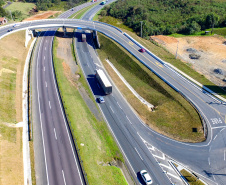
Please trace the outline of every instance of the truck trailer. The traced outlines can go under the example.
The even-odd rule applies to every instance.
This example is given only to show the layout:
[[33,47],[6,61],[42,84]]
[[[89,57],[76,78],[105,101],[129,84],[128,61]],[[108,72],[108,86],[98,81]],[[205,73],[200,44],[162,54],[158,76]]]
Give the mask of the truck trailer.
[[105,94],[111,94],[112,92],[112,86],[110,82],[103,71],[101,69],[97,69],[99,70],[96,70],[96,78],[104,91]]

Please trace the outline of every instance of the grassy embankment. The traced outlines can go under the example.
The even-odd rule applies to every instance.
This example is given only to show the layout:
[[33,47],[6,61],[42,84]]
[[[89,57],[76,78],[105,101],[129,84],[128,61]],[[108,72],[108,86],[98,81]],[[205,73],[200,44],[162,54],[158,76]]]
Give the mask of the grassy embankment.
[[[115,83],[131,105],[137,111],[140,116],[149,126],[157,131],[170,137],[176,139],[183,141],[192,142],[199,142],[204,140],[202,125],[198,114],[195,110],[181,95],[176,92],[170,87],[149,70],[145,67],[130,54],[124,49],[120,46],[102,35],[99,35],[99,39],[101,46],[101,48],[98,53],[105,67]],[[108,58],[134,89],[145,99],[156,107],[154,112],[150,112],[147,107],[140,103],[121,81],[105,61],[106,58]],[[197,132],[193,132],[193,128],[197,128]]]
[[70,122],[70,126],[75,139],[76,137],[77,146],[79,150],[85,171],[86,172],[89,184],[126,184],[125,180],[120,169],[114,166],[108,166],[109,163],[115,160],[123,161],[123,157],[107,127],[106,123],[102,121],[98,121],[88,108],[78,91],[78,83],[82,84],[86,83],[81,71],[80,69],[78,72],[82,77],[77,81],[71,81],[67,79],[67,75],[63,66],[63,61],[56,57],[56,51],[58,44],[56,37],[54,41],[53,51],[54,65],[59,88],[64,103],[64,107],[68,118]]
[[184,169],[180,171],[181,173],[187,181],[189,184],[190,185],[203,185],[205,184],[198,179],[196,178],[198,177],[196,177]]
[[22,132],[22,128],[15,127],[16,123],[21,122],[22,120],[22,81],[24,65],[25,60],[27,55],[28,49],[24,47],[25,37],[24,38],[25,32],[21,31],[10,35],[0,40],[0,106],[0,149],[0,184],[23,184],[23,155]]
[[[225,98],[226,98],[226,93],[221,88],[217,86],[206,78],[205,76],[195,71],[191,66],[191,64],[185,63],[183,62],[179,59],[175,59],[175,56],[161,46],[155,43],[150,42],[149,40],[143,39],[136,35],[135,33],[131,32],[131,29],[125,26],[121,21],[111,17],[102,17],[104,18],[100,18],[100,21],[108,23],[118,27],[138,41],[145,47],[164,61],[165,61],[173,65],[194,79],[218,94]],[[217,28],[219,29],[215,29],[215,33],[224,34],[226,33],[225,28]]]
[[29,11],[36,6],[34,3],[29,3],[17,2],[13,2],[11,5],[6,8],[6,10],[7,10],[12,12],[17,10],[22,12],[22,16],[19,18],[22,20],[30,16]]

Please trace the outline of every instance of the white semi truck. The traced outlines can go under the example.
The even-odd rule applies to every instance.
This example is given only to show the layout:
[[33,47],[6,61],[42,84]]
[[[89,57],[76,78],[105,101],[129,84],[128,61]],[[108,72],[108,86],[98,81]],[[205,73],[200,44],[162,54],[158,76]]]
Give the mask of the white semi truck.
[[105,93],[106,94],[111,94],[112,92],[112,86],[110,82],[103,71],[101,69],[97,69],[99,70],[96,70],[96,77],[98,81]]

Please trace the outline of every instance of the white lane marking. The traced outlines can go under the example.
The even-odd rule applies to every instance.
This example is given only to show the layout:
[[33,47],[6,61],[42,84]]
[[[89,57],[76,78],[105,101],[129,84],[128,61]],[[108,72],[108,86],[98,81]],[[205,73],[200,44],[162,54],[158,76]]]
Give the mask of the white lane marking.
[[141,156],[137,150],[136,147],[135,149],[137,153],[141,159],[142,160],[143,160]]
[[45,49],[46,51],[46,46]]
[[179,177],[172,174],[168,172],[167,171],[167,175],[171,176],[176,179],[181,180],[181,178],[179,178]]
[[210,158],[208,158],[208,162],[210,166]]
[[161,163],[159,163],[159,165],[169,169],[172,170],[171,166],[168,166]]
[[44,59],[45,61],[45,57],[44,55]]
[[64,178],[64,184],[66,185],[65,176],[64,175],[64,171],[62,169],[63,180]]
[[47,88],[47,82],[45,82],[46,86]]
[[[66,124],[65,116],[64,115],[63,110],[59,96],[56,84],[55,75],[54,76],[53,65],[52,67],[52,75],[55,87],[55,90],[58,98],[58,102],[61,108],[61,112],[64,120],[64,123],[67,133],[71,148],[75,162],[77,169],[79,173],[80,181],[82,185],[84,184],[82,179],[81,177],[81,173],[79,168],[78,165],[75,155],[75,153],[73,149],[72,143],[70,138],[68,128]],[[52,44],[50,50],[51,52],[52,50]],[[53,38],[55,37],[52,37],[52,41],[53,43]]]
[[157,155],[152,154],[153,156],[162,160],[165,160],[165,156],[166,155],[162,154],[164,156],[161,157]]
[[121,109],[122,109],[118,102],[117,103],[120,108]]
[[56,140],[57,140],[57,137],[56,132],[54,127],[54,132]]
[[127,120],[131,123],[129,124],[133,124],[132,123],[126,115]]
[[114,113],[113,108],[112,110],[111,106],[109,106],[113,113]]
[[45,68],[44,66],[44,70],[45,72]]
[[224,149],[224,162],[225,160],[225,153],[226,151]]
[[49,100],[49,106],[51,110],[51,105]]
[[216,135],[213,140],[214,141],[216,139],[217,135]]
[[46,42],[47,44],[47,39]]
[[[37,83],[37,91],[38,97],[39,113],[41,125],[42,140],[43,144],[44,155],[45,163],[46,171],[47,181],[47,185],[49,185],[48,169],[47,164],[46,158],[45,145],[43,132],[42,121],[41,113],[40,102],[39,90],[38,85],[38,78],[39,80],[38,75],[38,64],[40,63],[37,63],[36,75]],[[40,50],[39,48],[38,55],[38,60],[39,58]],[[43,42],[43,38],[44,38],[43,36],[41,43]]]

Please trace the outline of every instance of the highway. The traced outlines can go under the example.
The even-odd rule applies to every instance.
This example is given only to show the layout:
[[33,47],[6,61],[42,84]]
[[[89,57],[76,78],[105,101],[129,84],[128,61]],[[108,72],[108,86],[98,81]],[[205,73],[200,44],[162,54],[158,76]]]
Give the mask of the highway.
[[[34,146],[35,160],[36,180],[37,184],[61,185],[65,184],[76,184],[81,185],[85,184],[84,178],[77,155],[67,122],[66,122],[64,113],[59,96],[52,64],[52,43],[55,30],[44,31],[38,41],[32,66],[32,88],[35,89],[32,93],[32,107],[34,131]],[[87,3],[74,8],[74,11],[70,10],[61,14],[59,18],[65,18],[85,7],[90,5],[92,3]]]
[[[126,135],[131,142],[137,143],[136,146],[137,155],[134,156],[136,159],[138,154],[142,159],[145,158],[148,151],[146,146],[146,142],[162,151],[167,155],[186,165],[192,170],[200,175],[204,180],[209,181],[209,184],[223,184],[226,182],[225,175],[226,164],[225,153],[226,143],[225,145],[226,126],[225,124],[226,108],[225,104],[215,98],[180,75],[163,63],[153,57],[147,53],[139,53],[138,50],[140,47],[118,30],[110,26],[96,22],[77,20],[58,19],[56,20],[46,20],[23,23],[15,29],[37,28],[44,28],[65,26],[68,27],[79,27],[96,30],[101,32],[113,39],[120,44],[131,53],[140,61],[146,65],[166,82],[189,99],[196,107],[205,120],[208,131],[207,139],[205,142],[195,144],[178,142],[161,135],[152,130],[144,125],[141,121],[131,109],[124,99],[117,97],[117,91],[114,87],[112,96],[106,99],[106,105],[100,105],[107,110],[105,117],[109,117],[114,115],[113,120],[116,122],[112,125],[118,126],[117,123],[121,123],[120,126],[123,126],[129,135]],[[8,33],[7,30],[13,26],[0,27],[0,37]],[[118,118],[117,114],[124,112],[125,114],[124,119]],[[135,164],[135,173],[143,166],[139,166],[139,164]],[[99,95],[97,90],[94,89],[94,94]],[[92,67],[89,72],[93,74]],[[128,129],[128,123],[132,125]],[[150,160],[150,164],[152,164],[153,160]],[[121,108],[123,111],[117,111]],[[110,108],[106,106],[110,104]],[[107,114],[111,111],[111,115]],[[154,177],[159,175],[154,174]],[[122,147],[128,147],[128,145]]]

